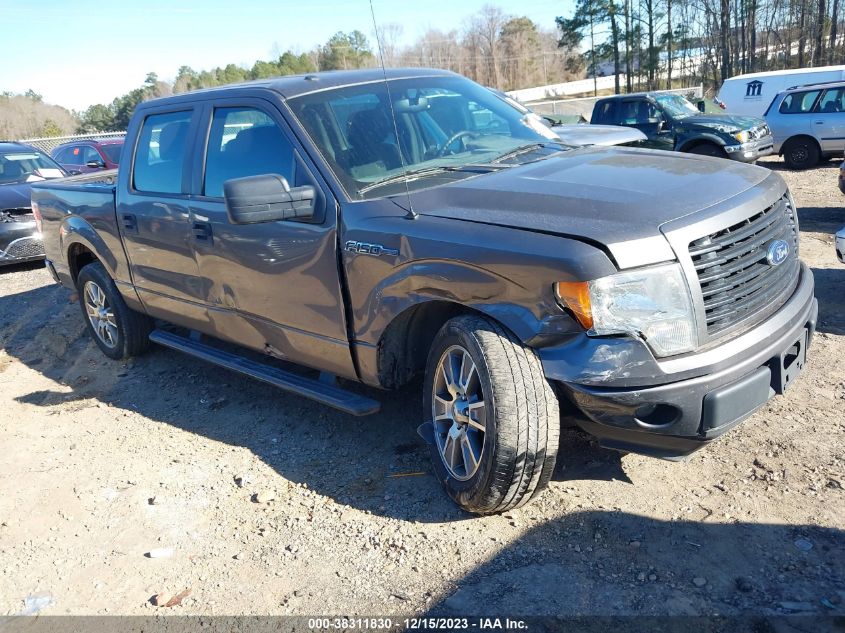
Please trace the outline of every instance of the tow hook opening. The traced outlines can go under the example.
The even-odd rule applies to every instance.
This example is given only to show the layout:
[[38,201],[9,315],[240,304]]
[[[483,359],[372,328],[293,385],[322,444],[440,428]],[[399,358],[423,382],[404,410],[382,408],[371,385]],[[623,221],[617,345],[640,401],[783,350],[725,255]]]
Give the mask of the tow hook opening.
[[666,427],[672,425],[680,419],[682,412],[677,406],[661,403],[659,404],[648,404],[642,405],[635,410],[634,418],[638,425],[649,428]]

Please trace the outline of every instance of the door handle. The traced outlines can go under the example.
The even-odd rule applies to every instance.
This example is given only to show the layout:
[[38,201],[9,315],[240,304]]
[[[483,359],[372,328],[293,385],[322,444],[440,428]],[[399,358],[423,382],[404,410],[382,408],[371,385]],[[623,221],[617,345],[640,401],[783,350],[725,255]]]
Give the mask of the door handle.
[[193,223],[192,231],[195,239],[201,241],[211,244],[213,240],[212,235],[212,229],[210,224],[199,222]]
[[825,123],[823,121],[817,120],[813,122],[815,123],[813,124],[822,125]]
[[131,214],[123,214],[122,219],[123,225],[125,230],[131,232],[137,232],[137,223],[135,215]]

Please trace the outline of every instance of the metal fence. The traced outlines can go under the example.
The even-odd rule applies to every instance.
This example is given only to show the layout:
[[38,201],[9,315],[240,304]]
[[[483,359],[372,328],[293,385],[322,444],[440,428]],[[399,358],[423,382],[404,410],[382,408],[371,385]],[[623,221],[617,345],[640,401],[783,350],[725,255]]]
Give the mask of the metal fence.
[[[595,103],[600,97],[587,97],[582,98],[551,100],[528,102],[523,104],[539,114],[580,115],[589,121]],[[652,91],[659,94],[679,94],[691,98],[702,98],[704,88],[700,85],[694,87],[679,89]]]
[[48,137],[25,139],[19,141],[19,142],[33,146],[47,153],[49,153],[56,147],[62,144],[75,141],[90,140],[116,139],[125,137],[126,132],[105,132],[101,133],[84,134],[56,137]]

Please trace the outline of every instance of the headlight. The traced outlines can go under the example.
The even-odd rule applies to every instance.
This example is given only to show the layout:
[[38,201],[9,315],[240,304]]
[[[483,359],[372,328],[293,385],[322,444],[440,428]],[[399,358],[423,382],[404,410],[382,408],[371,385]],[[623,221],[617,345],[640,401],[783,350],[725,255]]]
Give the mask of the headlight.
[[741,131],[733,134],[734,138],[741,143],[745,143],[749,141],[750,135],[751,134],[747,131]]
[[595,335],[630,334],[642,336],[657,356],[668,356],[693,350],[697,344],[697,330],[691,298],[680,265],[672,263],[619,273],[588,282],[562,282],[555,285],[556,294],[561,304],[570,309],[582,325]]

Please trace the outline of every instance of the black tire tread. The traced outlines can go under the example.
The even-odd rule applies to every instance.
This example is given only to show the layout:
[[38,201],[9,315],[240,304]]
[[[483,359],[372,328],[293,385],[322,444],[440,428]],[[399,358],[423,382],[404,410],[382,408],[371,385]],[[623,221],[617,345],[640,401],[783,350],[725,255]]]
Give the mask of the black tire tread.
[[493,390],[492,394],[502,446],[516,446],[516,455],[494,455],[494,464],[486,494],[479,500],[465,500],[467,509],[480,514],[500,513],[522,506],[544,489],[550,480],[556,463],[559,439],[559,417],[558,402],[553,389],[545,377],[538,357],[532,349],[523,345],[514,335],[495,321],[481,316],[468,315],[457,317],[449,322],[472,335],[482,352]]
[[77,277],[77,287],[85,321],[96,343],[96,337],[91,330],[90,322],[85,314],[83,286],[86,279],[90,279],[98,284],[106,293],[110,304],[115,314],[122,337],[122,345],[111,354],[100,346],[107,356],[116,360],[123,359],[139,355],[148,350],[151,344],[149,339],[149,335],[152,329],[152,321],[147,315],[134,311],[127,306],[111,277],[100,262],[93,262],[84,266]]

